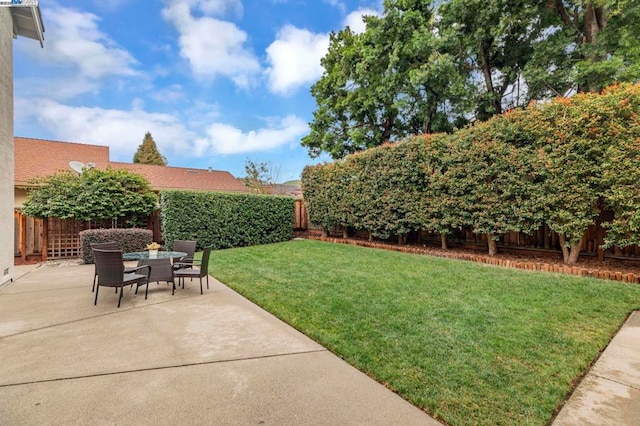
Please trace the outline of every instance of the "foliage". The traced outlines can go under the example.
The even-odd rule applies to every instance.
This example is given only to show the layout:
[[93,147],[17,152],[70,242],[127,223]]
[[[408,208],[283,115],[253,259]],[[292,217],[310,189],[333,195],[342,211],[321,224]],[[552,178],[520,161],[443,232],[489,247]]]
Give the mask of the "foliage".
[[605,244],[630,245],[640,241],[640,190],[637,184],[640,179],[640,85],[625,84],[609,88],[601,94],[589,93],[579,94],[570,99],[558,98],[548,103],[532,104],[527,108],[512,111],[458,131],[451,135],[428,135],[370,149],[334,163],[306,168],[302,174],[303,191],[311,221],[329,230],[336,226],[366,230],[378,238],[398,237],[401,242],[408,232],[421,230],[436,231],[445,236],[455,228],[468,226],[476,233],[486,235],[491,255],[496,252],[494,242],[509,231],[532,233],[544,223],[558,235],[566,263],[576,263],[587,229],[606,208],[614,213],[613,221],[602,224],[610,228]]
[[529,62],[524,74],[531,93],[530,98],[542,98],[573,91],[587,91],[600,92],[602,88],[615,82],[636,81],[640,75],[640,5],[637,0],[615,0],[593,1],[560,0],[552,2],[542,2],[541,16],[548,11],[553,15],[548,15],[545,37],[541,38],[534,47],[534,58]]
[[456,43],[449,43],[449,51],[455,56],[463,77],[475,89],[471,96],[471,100],[476,118],[480,120],[485,120],[503,111],[503,105],[507,104],[510,108],[522,105],[527,98],[518,93],[519,81],[525,68],[533,56],[533,46],[536,40],[541,37],[546,21],[539,16],[543,10],[539,1],[520,2],[500,0],[451,0],[443,3],[439,10],[440,18],[438,30],[442,37],[447,37]]
[[485,267],[480,264],[307,240],[221,251],[209,263],[216,278],[301,331],[357,368],[446,424],[457,425],[542,425],[550,423],[554,414],[633,309],[638,307],[640,287],[579,277]]
[[155,210],[157,199],[148,182],[143,176],[121,169],[114,169],[100,170],[93,168],[86,169],[79,175],[66,171],[57,173],[52,176],[33,182],[36,186],[29,191],[28,198],[24,205],[23,212],[29,216],[43,218],[54,217],[63,219],[74,218],[83,221],[126,218],[128,224],[137,224]]
[[174,240],[197,240],[199,250],[208,246],[219,249],[286,241],[292,237],[294,214],[294,199],[290,197],[208,192],[178,191],[162,191],[160,197],[163,238],[170,248]]
[[113,228],[111,229],[89,229],[80,231],[79,235],[81,243],[82,259],[85,264],[89,264],[94,263],[93,254],[91,248],[91,243],[110,242],[115,242],[119,250],[126,252],[131,252],[142,251],[152,240],[153,236],[153,232],[147,229],[133,228]]
[[278,168],[274,164],[265,162],[257,163],[247,159],[245,163],[245,176],[243,179],[244,183],[252,192],[260,194],[267,194],[271,193],[271,187],[277,183],[278,175]]
[[142,144],[138,146],[136,153],[134,154],[133,161],[134,164],[145,164],[167,166],[167,161],[165,157],[161,155],[150,132],[146,132]]
[[330,48],[321,62],[325,72],[312,89],[317,106],[310,126],[311,132],[301,141],[313,157],[325,152],[335,159],[414,134],[452,131],[463,126],[469,117],[483,121],[505,110],[526,105],[531,100],[545,100],[555,96],[585,91],[600,92],[602,88],[615,82],[637,82],[640,77],[640,6],[639,0],[609,0],[595,1],[557,0],[553,1],[459,0],[434,1],[406,0],[385,0],[383,15],[366,17],[366,31],[357,35],[348,28],[330,35]]
[[433,34],[433,11],[428,1],[386,0],[383,17],[369,16],[365,18],[367,29],[363,34],[354,34],[349,27],[331,35],[328,53],[322,60],[324,75],[311,89],[318,106],[310,126],[312,132],[301,141],[313,157],[327,151],[335,160],[357,151],[416,133],[449,130],[453,127],[449,115],[456,115],[462,119],[458,110],[451,110],[452,100],[459,100],[469,88],[456,70],[452,56],[440,51],[442,42]]

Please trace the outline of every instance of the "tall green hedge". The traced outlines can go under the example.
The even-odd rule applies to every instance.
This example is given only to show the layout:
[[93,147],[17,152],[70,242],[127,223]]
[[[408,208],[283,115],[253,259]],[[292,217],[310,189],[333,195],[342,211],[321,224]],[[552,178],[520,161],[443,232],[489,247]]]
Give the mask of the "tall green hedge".
[[640,84],[611,86],[600,94],[588,93],[537,104],[507,113],[447,135],[424,135],[367,150],[334,163],[304,168],[302,176],[303,191],[311,222],[328,229],[337,226],[367,230],[374,236],[385,238],[395,235],[402,241],[407,232],[421,230],[436,231],[444,236],[463,226],[487,237],[490,255],[495,253],[495,241],[510,231],[530,233],[545,224],[559,236],[565,261],[572,264],[576,261],[587,228],[594,224],[603,209],[614,212],[614,219],[601,225],[609,229],[605,244],[625,246],[640,243],[640,126]]
[[172,248],[173,240],[197,240],[199,250],[207,245],[217,249],[274,243],[288,240],[292,236],[294,221],[294,199],[290,197],[249,194],[238,194],[207,192],[179,191],[162,191],[160,195],[162,227],[163,238],[167,247]]

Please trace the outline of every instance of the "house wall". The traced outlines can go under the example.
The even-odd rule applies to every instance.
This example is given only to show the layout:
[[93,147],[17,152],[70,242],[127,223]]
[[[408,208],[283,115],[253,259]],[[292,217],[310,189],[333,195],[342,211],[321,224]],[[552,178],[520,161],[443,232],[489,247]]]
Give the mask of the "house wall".
[[14,270],[13,264],[14,260],[14,158],[13,131],[13,23],[9,8],[4,7],[0,9],[0,160],[0,209],[0,285],[13,278]]
[[15,188],[14,193],[14,200],[15,208],[18,209],[22,208],[27,199],[27,192],[25,189],[19,188]]

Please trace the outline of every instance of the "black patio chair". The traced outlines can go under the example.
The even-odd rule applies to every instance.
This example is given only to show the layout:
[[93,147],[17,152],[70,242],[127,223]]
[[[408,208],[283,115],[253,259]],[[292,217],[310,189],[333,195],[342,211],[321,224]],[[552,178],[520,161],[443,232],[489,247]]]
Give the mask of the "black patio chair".
[[[185,278],[199,278],[200,282],[201,294],[203,294],[202,278],[206,276],[207,288],[209,290],[209,282],[208,267],[209,259],[212,247],[205,247],[203,253],[202,258],[200,263],[191,263],[191,266],[187,268],[178,269],[174,271],[174,276],[178,279],[178,283],[182,282],[182,288],[184,289],[185,284],[184,282]],[[193,266],[199,266],[199,269]]]
[[[90,243],[91,250],[92,249],[115,250],[119,250],[115,241],[106,242]],[[94,277],[93,281],[92,292],[96,291],[95,290],[96,280],[98,276],[97,272],[97,268],[94,268]],[[131,273],[135,271],[137,267],[129,267],[125,266],[125,273]],[[95,265],[95,259],[94,261],[94,267]],[[117,287],[116,290],[117,293]]]
[[173,246],[173,251],[179,252],[183,252],[187,253],[186,256],[181,257],[176,259],[173,264],[173,269],[176,270],[184,268],[191,268],[193,265],[193,259],[196,248],[197,242],[188,240],[175,240]]
[[[138,289],[140,285],[146,285],[145,296],[147,300],[149,276],[151,269],[150,265],[145,265],[135,268],[135,272],[125,273],[125,267],[122,258],[122,251],[116,250],[93,249],[97,274],[98,278],[95,293],[94,305],[96,305],[100,286],[111,287],[120,288],[120,295],[118,301],[118,309],[123,295],[123,286],[136,284],[135,294],[137,295]],[[146,270],[146,274],[137,273],[142,270]]]

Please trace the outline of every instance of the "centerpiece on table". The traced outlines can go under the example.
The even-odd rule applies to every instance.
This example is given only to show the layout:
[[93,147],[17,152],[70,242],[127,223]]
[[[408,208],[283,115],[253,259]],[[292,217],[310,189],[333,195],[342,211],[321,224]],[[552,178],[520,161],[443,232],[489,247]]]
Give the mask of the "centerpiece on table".
[[149,256],[150,258],[155,257],[157,257],[158,251],[161,247],[161,245],[156,242],[152,242],[146,246],[146,248],[149,252]]

